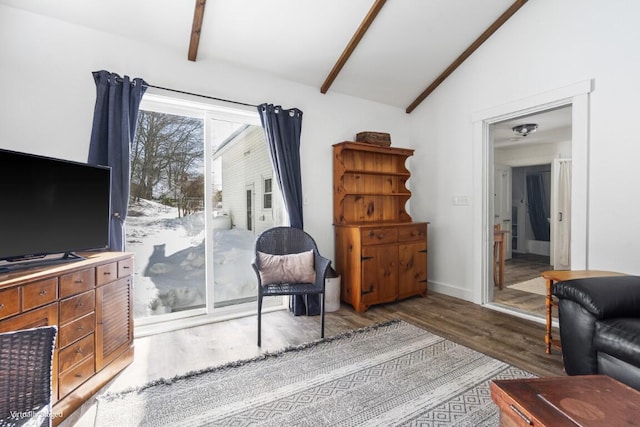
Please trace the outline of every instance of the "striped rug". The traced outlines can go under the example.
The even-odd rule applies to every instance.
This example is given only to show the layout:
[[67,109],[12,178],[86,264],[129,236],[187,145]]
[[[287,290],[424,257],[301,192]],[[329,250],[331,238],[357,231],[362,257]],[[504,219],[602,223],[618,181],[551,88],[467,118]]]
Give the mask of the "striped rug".
[[159,380],[139,388],[99,398],[96,417],[97,426],[333,426],[389,426],[398,425],[443,426],[495,426],[499,424],[498,410],[490,398],[489,380],[529,377],[534,375],[401,321],[394,321],[347,333],[248,361],[242,361],[166,380]]

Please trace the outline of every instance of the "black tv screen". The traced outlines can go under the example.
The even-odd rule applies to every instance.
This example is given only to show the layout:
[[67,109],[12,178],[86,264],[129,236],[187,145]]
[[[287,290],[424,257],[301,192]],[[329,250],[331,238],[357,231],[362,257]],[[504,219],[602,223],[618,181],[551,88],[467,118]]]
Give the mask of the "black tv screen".
[[55,254],[70,254],[76,251],[108,248],[109,241],[111,169],[107,167],[93,166],[81,163],[22,153],[0,149],[0,260],[11,262],[42,257]]

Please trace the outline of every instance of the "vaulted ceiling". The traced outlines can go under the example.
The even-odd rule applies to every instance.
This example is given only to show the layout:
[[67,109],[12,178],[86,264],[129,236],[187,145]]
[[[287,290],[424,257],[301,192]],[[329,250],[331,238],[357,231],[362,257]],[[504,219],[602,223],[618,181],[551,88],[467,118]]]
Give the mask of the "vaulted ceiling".
[[0,3],[56,18],[75,24],[172,49],[199,63],[223,62],[261,71],[292,81],[316,87],[324,93],[337,92],[403,108],[410,112],[478,48],[513,15],[526,8],[525,0],[241,0],[0,0]]

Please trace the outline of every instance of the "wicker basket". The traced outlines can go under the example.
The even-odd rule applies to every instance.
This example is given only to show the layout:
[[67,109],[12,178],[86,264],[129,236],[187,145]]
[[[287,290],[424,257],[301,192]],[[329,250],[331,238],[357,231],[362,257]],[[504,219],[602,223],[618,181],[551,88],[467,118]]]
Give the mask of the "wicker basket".
[[373,144],[383,146],[387,146],[387,147],[391,145],[391,139],[389,133],[374,132],[369,131],[365,131],[357,133],[356,138],[356,142],[361,142]]

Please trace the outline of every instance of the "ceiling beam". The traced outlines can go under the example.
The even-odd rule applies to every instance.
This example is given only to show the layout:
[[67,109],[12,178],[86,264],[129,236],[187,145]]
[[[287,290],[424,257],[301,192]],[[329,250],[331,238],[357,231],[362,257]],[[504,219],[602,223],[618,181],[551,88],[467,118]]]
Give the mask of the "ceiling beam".
[[406,108],[406,113],[410,113],[428,96],[451,74],[476,50],[513,15],[528,1],[526,0],[517,0],[489,27],[441,74]]
[[387,0],[376,0],[366,16],[354,34],[331,71],[327,77],[320,90],[322,94],[326,94],[326,93],[349,58],[363,37],[385,3]]
[[196,0],[195,5],[194,15],[192,27],[188,52],[188,60],[194,62],[196,61],[201,32],[205,6],[207,0]]

